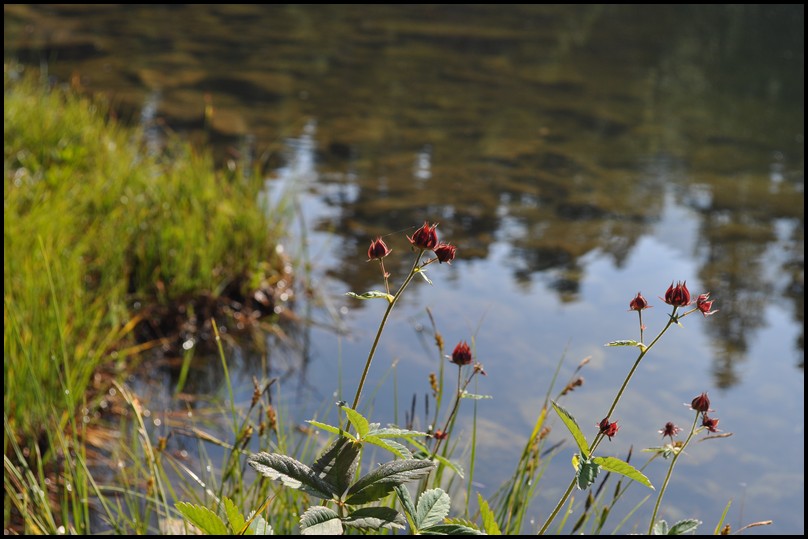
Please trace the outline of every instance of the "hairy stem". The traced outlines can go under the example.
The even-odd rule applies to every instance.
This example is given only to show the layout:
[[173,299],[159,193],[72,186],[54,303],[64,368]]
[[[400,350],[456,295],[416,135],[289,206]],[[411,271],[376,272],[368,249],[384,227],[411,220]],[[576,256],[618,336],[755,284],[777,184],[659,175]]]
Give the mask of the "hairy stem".
[[412,267],[407,277],[391,300],[389,300],[388,305],[379,326],[365,365],[353,402],[352,409],[356,410],[360,399],[363,388],[365,382],[382,333],[385,327],[388,318],[398,300],[403,292],[417,272],[419,263],[424,250],[419,250]]
[[[446,434],[450,426],[452,419],[455,415],[458,409],[462,395],[471,379],[470,377],[466,384],[461,386],[461,380],[462,366],[458,364],[458,369],[457,392],[453,406],[445,423],[442,433]],[[437,438],[436,443],[430,458],[434,459],[444,438]]]
[[659,493],[650,521],[648,534],[651,535],[656,521],[656,516],[673,471],[675,465],[680,455],[682,454],[696,432],[700,412],[697,411],[694,421],[687,439],[682,446],[674,455],[662,486]]

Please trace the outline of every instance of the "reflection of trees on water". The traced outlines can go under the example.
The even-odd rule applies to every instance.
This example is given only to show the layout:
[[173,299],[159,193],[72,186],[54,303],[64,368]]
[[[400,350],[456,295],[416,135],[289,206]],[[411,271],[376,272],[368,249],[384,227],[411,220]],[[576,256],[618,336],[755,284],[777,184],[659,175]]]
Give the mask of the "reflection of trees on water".
[[[156,86],[161,89],[160,117],[182,126],[203,119],[204,93],[210,93],[216,110],[207,129],[229,134],[255,133],[257,149],[276,149],[286,133],[299,132],[302,117],[317,119],[311,158],[315,162],[317,186],[332,212],[316,226],[333,234],[339,260],[332,271],[354,292],[382,286],[377,264],[365,262],[369,241],[380,234],[395,251],[385,262],[395,285],[411,267],[406,239],[424,220],[439,221],[439,238],[456,244],[461,260],[485,259],[498,244],[508,250],[503,262],[519,285],[529,289],[537,280],[556,292],[562,301],[577,301],[589,253],[607,256],[620,268],[663,212],[666,192],[693,193],[681,202],[700,215],[699,278],[714,293],[722,312],[707,325],[717,341],[715,372],[721,386],[735,383],[733,364],[744,357],[750,340],[763,324],[762,309],[787,298],[800,328],[804,319],[803,178],[803,100],[803,5],[521,6],[378,5],[373,7],[217,5],[153,9],[145,5],[135,8],[50,7],[38,13],[56,28],[96,28],[91,57],[77,69],[67,63],[63,73],[79,72],[130,107]],[[15,7],[6,28],[23,28],[30,7]],[[781,180],[770,179],[772,153],[785,154]],[[769,261],[771,245],[785,246],[788,260]],[[29,41],[33,58],[47,27]],[[158,50],[140,34],[161,36]],[[790,235],[777,230],[785,220],[792,227]],[[795,346],[802,355],[805,340],[801,333]],[[456,272],[442,271],[441,279],[453,279]]]
[[793,301],[793,314],[800,332],[795,343],[799,355],[798,366],[804,369],[804,240],[804,213],[793,227],[790,238],[790,247],[787,254],[788,258],[783,265],[783,271],[788,276],[788,283],[781,292],[786,301]]
[[[694,203],[700,215],[699,243],[696,254],[700,264],[699,275],[707,290],[720,291],[720,297],[715,297],[726,315],[713,317],[707,327],[718,343],[714,367],[717,383],[727,388],[738,381],[737,362],[744,359],[756,331],[765,326],[767,310],[791,310],[801,329],[804,316],[804,215],[801,201],[803,180],[800,173],[787,182],[777,176],[774,182],[762,175],[749,177],[706,176],[706,183],[698,187],[709,191],[708,201],[702,204]],[[804,331],[794,344],[799,357],[804,358]],[[774,252],[784,252],[784,258],[774,258]],[[777,361],[783,359],[771,357],[766,360]],[[800,359],[797,364],[802,367],[804,360]],[[793,302],[790,309],[787,302]]]
[[739,381],[735,371],[737,360],[744,359],[748,348],[748,343],[765,323],[766,309],[770,304],[773,293],[772,285],[761,278],[763,274],[762,265],[768,242],[751,242],[741,236],[715,241],[709,240],[719,234],[723,224],[708,216],[703,216],[701,237],[704,244],[705,258],[700,269],[699,276],[707,291],[720,290],[720,297],[711,294],[721,307],[722,316],[713,316],[705,330],[714,336],[717,343],[713,369],[718,387],[730,387]]
[[[683,27],[660,66],[657,115],[675,128],[664,134],[669,144],[680,147],[687,166],[685,204],[696,211],[700,220],[696,257],[700,265],[699,278],[719,303],[723,315],[712,318],[706,329],[716,340],[713,370],[718,385],[726,388],[738,382],[737,362],[744,360],[756,332],[765,326],[767,310],[784,310],[784,301],[793,303],[793,315],[799,327],[803,328],[804,251],[803,242],[804,202],[803,104],[804,88],[803,76],[786,67],[791,60],[803,55],[803,7],[733,6],[709,7],[697,26]],[[803,332],[794,344],[799,357],[804,357]],[[785,252],[786,260],[772,258],[777,252]]]
[[[631,35],[628,40],[646,51],[638,56],[627,46],[610,47],[598,40],[619,34],[620,9],[593,12],[601,30],[578,33],[556,60],[565,65],[592,65],[592,49],[613,53],[612,63],[623,58],[633,77],[605,92],[595,87],[595,79],[561,85],[579,99],[547,101],[529,99],[518,91],[527,80],[551,92],[554,87],[536,79],[536,65],[509,66],[508,102],[502,111],[488,111],[486,105],[470,101],[479,114],[470,148],[452,148],[451,155],[440,155],[441,144],[433,143],[436,168],[442,165],[446,174],[433,174],[428,191],[402,189],[386,197],[403,197],[410,202],[380,203],[378,186],[361,184],[356,202],[340,206],[339,216],[329,226],[341,231],[352,225],[363,232],[412,226],[412,208],[420,208],[426,216],[448,216],[440,230],[459,245],[461,258],[486,257],[495,241],[506,241],[511,251],[506,260],[516,281],[527,287],[538,277],[565,301],[577,301],[580,283],[587,272],[581,258],[592,252],[608,255],[619,268],[638,241],[661,214],[670,180],[686,185],[694,194],[683,201],[700,215],[699,278],[717,297],[722,313],[706,325],[716,341],[714,371],[718,386],[729,387],[738,381],[735,364],[746,357],[750,340],[765,325],[765,309],[782,296],[793,302],[794,317],[801,327],[804,315],[802,227],[802,174],[793,175],[803,162],[801,147],[793,138],[802,134],[802,123],[787,111],[802,94],[802,77],[774,65],[803,50],[799,32],[793,32],[792,10],[777,8],[726,6],[701,13],[710,22],[694,26],[677,23],[690,9],[668,11],[671,20],[642,22],[668,38],[664,47]],[[773,152],[794,152],[790,177],[774,186],[766,174]],[[789,260],[778,262],[788,283],[773,278],[769,250],[776,244],[787,249]],[[524,110],[510,131],[502,131],[500,115],[508,115],[511,106]],[[364,278],[379,279],[346,260],[353,270],[350,285],[362,290]],[[775,229],[782,220],[800,219],[790,238],[779,237]],[[390,185],[406,186],[417,181],[404,170],[385,178]],[[348,256],[361,258],[368,237],[356,237]],[[623,104],[632,102],[644,110],[645,118]],[[802,333],[795,344],[800,356],[804,350]],[[452,76],[463,79],[464,71],[455,68]],[[453,139],[452,128],[447,126],[443,137]],[[614,82],[602,74],[606,88]],[[465,178],[448,168],[464,170]],[[406,273],[408,261],[396,270]]]

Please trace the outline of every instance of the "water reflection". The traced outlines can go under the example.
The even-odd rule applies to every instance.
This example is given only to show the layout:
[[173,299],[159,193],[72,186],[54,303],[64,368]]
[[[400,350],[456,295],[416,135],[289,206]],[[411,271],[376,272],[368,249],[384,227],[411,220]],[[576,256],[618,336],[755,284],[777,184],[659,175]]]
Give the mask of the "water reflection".
[[[699,278],[722,299],[723,318],[711,328],[718,343],[714,370],[720,387],[738,382],[733,363],[743,360],[749,341],[763,324],[763,306],[790,301],[794,320],[803,327],[803,168],[802,6],[511,6],[375,6],[362,11],[336,6],[175,6],[6,5],[5,54],[36,63],[48,61],[48,70],[91,90],[108,94],[122,112],[142,117],[151,144],[160,143],[155,126],[162,125],[214,143],[221,159],[260,160],[275,176],[318,174],[315,188],[332,209],[317,227],[337,234],[342,258],[335,266],[352,290],[370,288],[377,275],[362,259],[368,237],[408,229],[426,218],[439,221],[442,235],[457,244],[465,260],[486,259],[496,241],[510,246],[506,260],[513,278],[527,289],[539,278],[566,302],[580,301],[580,284],[588,269],[582,260],[592,253],[608,256],[619,268],[659,218],[667,192],[699,216]],[[306,146],[294,152],[292,162],[283,140]],[[794,343],[797,357],[804,355],[802,334]],[[772,251],[788,253],[785,260],[772,261]]]

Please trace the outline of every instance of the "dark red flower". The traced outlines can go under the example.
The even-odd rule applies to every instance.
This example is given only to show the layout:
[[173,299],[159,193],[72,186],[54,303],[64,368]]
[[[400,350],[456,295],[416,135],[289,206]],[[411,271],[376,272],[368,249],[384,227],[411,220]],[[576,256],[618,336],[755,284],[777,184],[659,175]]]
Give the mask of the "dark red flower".
[[714,310],[710,310],[712,309],[713,300],[709,300],[710,293],[705,293],[699,295],[696,301],[698,309],[701,311],[705,318],[719,311],[718,309]]
[[646,299],[642,296],[640,292],[638,292],[636,297],[630,302],[630,310],[640,311],[651,307]]
[[694,411],[705,413],[713,410],[710,410],[710,401],[708,397],[706,392],[704,392],[693,399],[691,403],[691,407]]
[[689,305],[691,302],[691,298],[690,293],[686,286],[686,281],[684,282],[678,282],[674,287],[673,282],[666,292],[664,300],[669,305],[680,307]]
[[424,225],[415,232],[411,238],[408,235],[408,239],[413,246],[422,250],[433,250],[438,244],[438,240],[436,230],[437,224],[431,226],[428,221],[425,221]]
[[450,361],[455,364],[462,366],[463,365],[467,365],[472,363],[472,354],[469,345],[464,341],[459,342],[452,353]]
[[663,438],[667,436],[671,438],[671,442],[673,438],[682,430],[672,422],[667,422],[663,428],[658,431],[662,436]]
[[456,246],[446,243],[440,242],[434,249],[435,254],[440,263],[446,262],[446,263],[450,264],[455,257],[456,253]]
[[720,432],[718,431],[717,426],[719,422],[719,418],[710,418],[706,413],[703,415],[702,426],[706,427],[709,432],[714,433]]
[[377,237],[376,239],[372,241],[369,247],[368,252],[368,260],[381,259],[385,257],[391,253],[391,251],[382,239],[381,237]]
[[598,424],[600,433],[606,436],[611,440],[612,437],[615,436],[618,431],[619,427],[616,421],[610,423],[609,418],[605,418]]

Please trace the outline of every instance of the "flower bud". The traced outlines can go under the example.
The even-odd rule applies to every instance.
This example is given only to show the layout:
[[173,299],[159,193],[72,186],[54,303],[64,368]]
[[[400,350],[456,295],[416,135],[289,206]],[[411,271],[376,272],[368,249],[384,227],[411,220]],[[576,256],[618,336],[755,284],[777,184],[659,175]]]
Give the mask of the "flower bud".
[[617,421],[613,422],[609,422],[609,417],[605,418],[598,424],[600,433],[608,437],[610,441],[613,436],[615,436],[619,429],[619,426],[617,425]]
[[455,258],[456,252],[456,246],[446,243],[441,242],[434,248],[434,252],[440,264],[441,263],[445,262],[449,264]]
[[680,427],[676,426],[673,422],[667,422],[663,428],[658,431],[662,436],[663,438],[667,436],[671,438],[671,440],[681,431]]
[[382,239],[381,237],[377,237],[376,239],[372,241],[369,247],[368,252],[368,260],[381,259],[389,255],[391,251]]
[[708,432],[715,433],[719,432],[717,426],[719,422],[719,418],[710,418],[706,413],[703,415],[702,426],[707,428]]
[[450,360],[451,362],[460,366],[467,365],[472,362],[472,354],[468,344],[464,341],[459,342],[453,352]]
[[413,246],[422,250],[432,250],[437,246],[438,242],[436,230],[437,224],[431,225],[426,220],[424,225],[415,232],[412,237],[408,237],[408,239]]
[[708,397],[706,392],[704,392],[693,399],[691,403],[691,408],[696,411],[703,413],[710,411],[710,401]]
[[642,296],[640,292],[638,292],[636,297],[630,302],[630,310],[640,311],[649,308],[648,301]]
[[680,307],[689,305],[691,302],[691,298],[690,293],[686,286],[686,281],[684,282],[677,282],[676,287],[672,283],[666,292],[664,300],[669,305]]
[[710,293],[700,294],[697,299],[696,303],[699,310],[701,311],[705,318],[719,311],[717,309],[712,311],[713,300],[709,300]]

